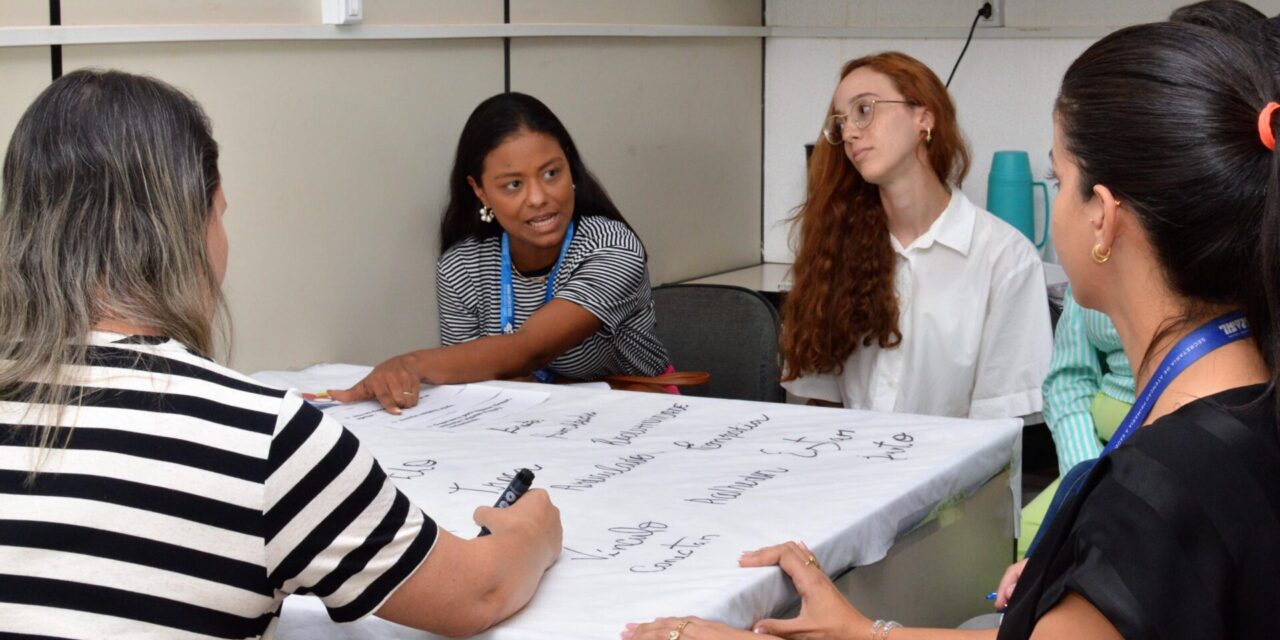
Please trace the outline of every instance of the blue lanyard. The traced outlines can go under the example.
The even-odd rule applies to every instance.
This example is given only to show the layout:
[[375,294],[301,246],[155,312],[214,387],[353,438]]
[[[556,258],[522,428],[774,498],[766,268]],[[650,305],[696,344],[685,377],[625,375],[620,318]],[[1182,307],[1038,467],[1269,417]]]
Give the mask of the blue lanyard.
[[1163,359],[1155,375],[1149,380],[1119,427],[1098,458],[1082,461],[1063,474],[1059,488],[1052,499],[1040,528],[1027,551],[1027,557],[1031,556],[1050,527],[1048,525],[1057,515],[1067,501],[1078,493],[1097,466],[1096,462],[1120,446],[1145,422],[1154,404],[1173,379],[1197,360],[1220,347],[1235,341],[1249,337],[1251,333],[1243,313],[1237,311],[1212,320],[1181,339]]
[[[503,335],[515,333],[514,314],[514,296],[512,278],[513,269],[510,254],[509,235],[504,231],[501,237],[501,279],[500,322]],[[575,227],[574,220],[569,221],[556,263],[548,274],[543,304],[549,302],[553,297],[556,277],[574,235]],[[540,382],[548,383],[553,381],[555,377],[547,368],[532,372]]]
[[1100,455],[1105,456],[1125,442],[1145,421],[1156,401],[1174,379],[1187,368],[1202,357],[1222,346],[1249,337],[1251,333],[1243,312],[1236,311],[1211,320],[1180,340],[1163,359],[1156,373],[1148,382],[1115,433]]

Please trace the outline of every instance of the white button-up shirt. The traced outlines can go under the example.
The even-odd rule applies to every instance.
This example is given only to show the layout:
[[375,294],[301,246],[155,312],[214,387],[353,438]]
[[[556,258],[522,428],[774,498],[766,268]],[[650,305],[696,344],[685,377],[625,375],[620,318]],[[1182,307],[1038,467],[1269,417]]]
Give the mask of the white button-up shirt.
[[902,340],[898,347],[859,346],[846,361],[842,374],[812,374],[782,385],[795,395],[834,402],[849,408],[971,418],[1018,417],[1042,410],[1041,386],[1047,374],[1052,348],[1052,336],[1042,264],[1033,246],[1018,230],[973,204],[956,188],[946,209],[925,233],[905,248],[890,234],[889,238],[897,257],[894,278]]

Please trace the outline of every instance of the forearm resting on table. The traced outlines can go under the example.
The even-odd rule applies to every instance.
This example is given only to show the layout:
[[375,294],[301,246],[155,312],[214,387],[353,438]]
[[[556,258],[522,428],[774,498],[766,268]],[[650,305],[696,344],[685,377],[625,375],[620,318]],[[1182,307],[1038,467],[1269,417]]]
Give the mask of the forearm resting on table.
[[467,541],[441,530],[435,546],[425,562],[387,601],[377,612],[378,616],[404,625],[453,637],[470,636],[481,632],[508,618],[523,607],[533,595],[545,570],[545,563],[517,528]]
[[582,343],[602,327],[600,320],[578,304],[555,298],[532,315],[520,329],[512,334],[484,337],[443,348],[422,350],[414,353],[421,379],[432,384],[448,384],[497,379],[509,379],[529,375],[534,371],[545,366],[568,350]]

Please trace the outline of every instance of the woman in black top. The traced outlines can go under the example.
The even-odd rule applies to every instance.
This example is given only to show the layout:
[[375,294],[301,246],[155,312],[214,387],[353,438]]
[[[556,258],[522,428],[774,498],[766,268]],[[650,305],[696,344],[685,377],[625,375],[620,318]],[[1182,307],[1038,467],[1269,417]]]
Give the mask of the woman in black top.
[[[1080,305],[1107,313],[1115,323],[1141,388],[1164,381],[1145,415],[1134,413],[1135,434],[1113,453],[1104,455],[1055,518],[1025,568],[1015,565],[1000,592],[1001,604],[1012,593],[1000,630],[908,629],[894,622],[872,621],[843,599],[806,547],[790,542],[743,555],[743,566],[782,565],[804,599],[799,618],[757,622],[755,632],[795,638],[1174,638],[1275,637],[1280,631],[1280,442],[1275,386],[1280,377],[1280,161],[1274,152],[1280,89],[1254,48],[1232,36],[1196,25],[1162,23],[1125,28],[1095,43],[1067,70],[1055,108],[1053,166],[1061,182],[1053,223],[1054,243]],[[664,619],[630,627],[622,635],[633,640],[760,637],[697,619]],[[1180,371],[1165,366],[1184,350],[1201,355]],[[1223,345],[1183,340],[1202,331]]]

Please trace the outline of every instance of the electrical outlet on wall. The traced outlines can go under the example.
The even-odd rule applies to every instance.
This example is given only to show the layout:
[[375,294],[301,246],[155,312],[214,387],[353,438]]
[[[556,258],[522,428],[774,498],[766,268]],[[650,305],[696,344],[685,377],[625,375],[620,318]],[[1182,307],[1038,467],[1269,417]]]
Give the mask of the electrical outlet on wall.
[[980,0],[975,3],[978,9],[988,2],[990,3],[992,11],[990,17],[978,19],[978,27],[1002,27],[1005,25],[1004,18],[1004,0]]
[[322,12],[322,22],[325,24],[342,25],[357,24],[361,22],[363,17],[363,0],[321,0]]

